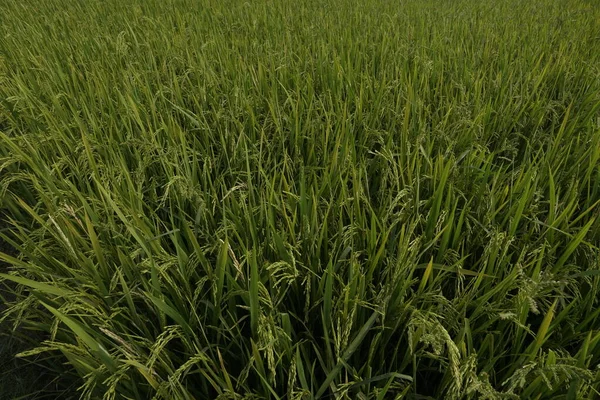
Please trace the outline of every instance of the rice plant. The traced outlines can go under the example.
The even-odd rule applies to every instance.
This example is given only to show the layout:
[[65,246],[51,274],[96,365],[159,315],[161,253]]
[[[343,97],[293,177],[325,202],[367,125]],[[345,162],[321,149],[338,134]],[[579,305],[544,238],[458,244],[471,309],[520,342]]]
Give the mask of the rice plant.
[[579,399],[600,397],[600,10],[593,1],[351,0],[221,0],[25,0],[0,4],[0,213],[2,221],[2,331],[23,338],[28,348],[17,354],[52,372],[65,394],[84,399],[519,399]]

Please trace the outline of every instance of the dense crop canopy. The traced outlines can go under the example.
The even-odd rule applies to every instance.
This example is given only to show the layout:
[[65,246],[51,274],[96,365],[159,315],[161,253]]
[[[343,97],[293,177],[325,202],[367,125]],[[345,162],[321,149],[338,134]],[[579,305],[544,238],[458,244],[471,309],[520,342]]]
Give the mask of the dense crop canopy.
[[352,0],[21,0],[0,3],[0,212],[5,250],[1,254],[4,309],[3,326],[35,339],[26,354],[56,373],[63,387],[79,388],[73,396],[91,399],[442,399],[593,398],[600,395],[600,8],[592,1]]

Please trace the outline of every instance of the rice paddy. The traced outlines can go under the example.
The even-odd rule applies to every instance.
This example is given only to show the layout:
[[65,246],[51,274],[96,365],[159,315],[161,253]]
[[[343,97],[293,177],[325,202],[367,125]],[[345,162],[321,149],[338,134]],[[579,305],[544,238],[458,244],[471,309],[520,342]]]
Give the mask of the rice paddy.
[[[0,351],[0,398],[18,398],[34,391],[37,398],[128,399],[592,399],[600,396],[600,9],[594,1],[351,0],[222,0],[25,0],[0,3],[0,258],[1,342],[21,342],[7,357]],[[31,360],[50,377],[51,385],[13,387],[14,360]]]

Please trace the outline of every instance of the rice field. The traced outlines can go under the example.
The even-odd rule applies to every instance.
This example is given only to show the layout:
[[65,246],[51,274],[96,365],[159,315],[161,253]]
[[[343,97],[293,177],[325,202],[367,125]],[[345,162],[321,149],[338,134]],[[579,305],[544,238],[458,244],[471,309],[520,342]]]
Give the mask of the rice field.
[[[367,399],[600,399],[600,6],[592,0],[361,0],[24,0],[0,2],[0,287],[2,343],[20,343],[0,352],[0,398],[163,399]],[[14,365],[29,360],[48,375],[50,384],[13,383],[25,374]]]

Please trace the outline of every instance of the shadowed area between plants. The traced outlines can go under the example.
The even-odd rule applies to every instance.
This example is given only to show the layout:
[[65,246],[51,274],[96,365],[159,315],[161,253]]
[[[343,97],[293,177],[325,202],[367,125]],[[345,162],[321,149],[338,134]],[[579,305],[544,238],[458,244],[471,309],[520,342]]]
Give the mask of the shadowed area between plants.
[[[55,381],[59,380],[59,375],[48,371],[42,357],[17,358],[19,353],[30,349],[33,344],[43,340],[45,334],[28,332],[21,329],[14,331],[9,319],[0,322],[0,399],[13,400],[72,399],[76,398],[73,389],[69,390],[61,387]],[[0,284],[0,319],[8,304],[14,301],[15,297],[13,293],[17,286],[9,281],[5,281]],[[0,236],[0,252],[14,256],[14,250]],[[10,273],[10,268],[7,263],[0,261],[0,273]],[[2,210],[0,210],[0,233],[4,233],[6,226]]]

